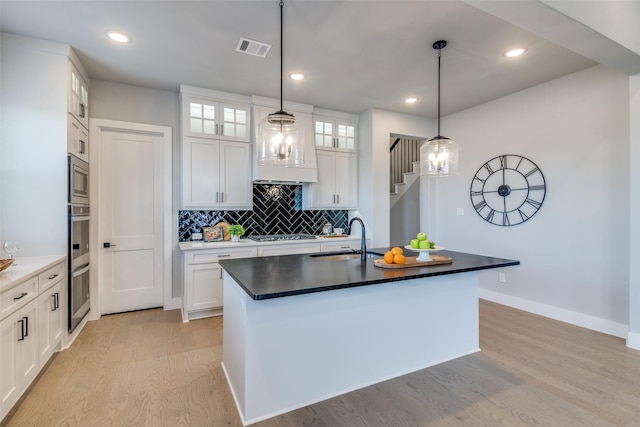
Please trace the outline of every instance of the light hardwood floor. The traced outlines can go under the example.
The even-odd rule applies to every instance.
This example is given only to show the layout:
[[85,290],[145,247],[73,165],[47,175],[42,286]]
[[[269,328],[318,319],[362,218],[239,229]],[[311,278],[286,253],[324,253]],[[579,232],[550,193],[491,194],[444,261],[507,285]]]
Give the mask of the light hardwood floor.
[[[481,300],[480,307],[481,352],[464,357],[334,398],[255,424],[260,427],[309,426],[323,427],[366,426],[640,426],[640,351],[627,348],[623,340]],[[222,317],[181,323],[179,311],[149,310],[108,316],[87,325],[71,348],[57,355],[11,417],[1,424],[10,426],[237,426],[241,424],[220,365],[222,352]]]

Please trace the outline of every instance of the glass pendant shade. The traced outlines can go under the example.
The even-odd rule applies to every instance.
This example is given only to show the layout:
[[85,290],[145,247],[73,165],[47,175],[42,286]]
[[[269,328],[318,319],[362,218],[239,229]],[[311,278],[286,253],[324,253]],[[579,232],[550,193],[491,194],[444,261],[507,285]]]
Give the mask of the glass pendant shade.
[[258,165],[279,165],[287,167],[296,167],[304,164],[304,132],[295,119],[293,115],[283,111],[279,111],[269,115],[259,123],[258,158]]
[[293,114],[288,113],[283,110],[283,14],[284,1],[280,1],[279,5],[280,9],[280,110],[270,114],[260,122],[258,129],[258,138],[257,145],[258,157],[257,161],[258,165],[274,165],[288,167],[296,167],[304,164],[304,130],[299,122],[297,122]]
[[441,110],[440,103],[441,81],[441,51],[448,45],[444,39],[434,42],[432,48],[438,51],[438,95],[437,126],[438,136],[431,139],[421,146],[420,155],[421,175],[438,177],[457,174],[458,170],[458,145],[450,139],[440,135],[440,116]]
[[421,175],[432,176],[447,176],[457,174],[458,168],[458,145],[449,138],[441,136],[437,136],[421,146],[420,153],[420,157]]

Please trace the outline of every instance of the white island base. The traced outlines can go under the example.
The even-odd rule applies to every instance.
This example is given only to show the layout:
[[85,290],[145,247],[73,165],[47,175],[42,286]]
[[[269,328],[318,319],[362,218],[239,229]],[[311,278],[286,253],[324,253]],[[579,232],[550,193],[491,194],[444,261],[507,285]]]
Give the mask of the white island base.
[[224,312],[223,367],[244,426],[354,390],[475,352],[479,350],[478,272],[470,272],[363,286],[255,301],[225,272],[224,277]]

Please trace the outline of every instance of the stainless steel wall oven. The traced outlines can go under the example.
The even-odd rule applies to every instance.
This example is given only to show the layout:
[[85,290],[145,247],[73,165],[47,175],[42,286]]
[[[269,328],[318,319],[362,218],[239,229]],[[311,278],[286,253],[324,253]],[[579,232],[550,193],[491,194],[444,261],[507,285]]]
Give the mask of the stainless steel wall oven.
[[90,220],[89,195],[89,168],[87,163],[73,156],[69,156],[68,243],[68,276],[69,280],[68,289],[68,331],[73,331],[90,310],[90,295],[89,282],[90,260],[89,228]]

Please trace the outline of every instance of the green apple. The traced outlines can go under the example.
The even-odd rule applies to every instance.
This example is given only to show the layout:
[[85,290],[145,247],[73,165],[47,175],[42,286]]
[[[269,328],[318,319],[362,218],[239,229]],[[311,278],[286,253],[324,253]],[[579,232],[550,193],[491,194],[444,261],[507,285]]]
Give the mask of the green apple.
[[427,240],[427,236],[426,233],[422,232],[419,232],[416,237],[418,241],[423,241]]
[[413,239],[410,241],[410,245],[411,247],[416,249],[419,248],[419,240],[415,239]]
[[430,242],[427,240],[422,240],[420,241],[419,242],[419,248],[422,249],[430,249]]
[[435,249],[435,242],[431,241],[430,244],[430,249]]

